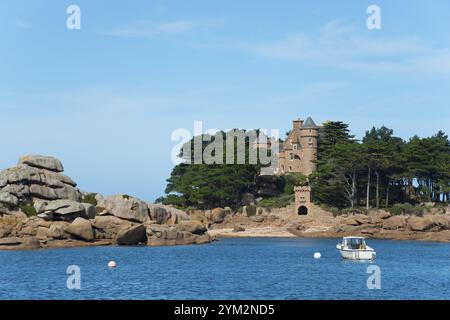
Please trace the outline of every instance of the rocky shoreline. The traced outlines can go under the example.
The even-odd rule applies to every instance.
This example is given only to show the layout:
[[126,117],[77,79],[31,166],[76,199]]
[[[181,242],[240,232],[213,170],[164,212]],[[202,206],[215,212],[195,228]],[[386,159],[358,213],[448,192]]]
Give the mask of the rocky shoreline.
[[117,195],[106,197],[99,194],[87,193],[80,190],[72,179],[63,174],[64,168],[58,159],[45,156],[26,156],[21,158],[16,166],[0,172],[0,250],[5,250],[114,245],[177,245],[210,243],[212,239],[203,223],[193,219],[183,211],[167,206],[147,203],[137,198],[126,195]]
[[299,223],[289,227],[288,231],[299,237],[324,238],[340,238],[346,236],[362,236],[367,238],[401,240],[427,241],[444,242],[450,242],[450,215],[429,214],[420,217],[416,216],[403,215],[393,216],[386,212],[380,211],[376,211],[366,215],[358,214],[336,219],[335,224],[331,226],[326,226],[321,229],[316,229],[309,227],[305,224]]
[[304,216],[297,215],[292,207],[272,209],[254,207],[250,211],[246,206],[237,213],[230,208],[216,208],[212,210],[192,210],[184,211],[168,206],[148,203],[137,198],[127,195],[104,196],[99,194],[82,192],[71,178],[63,174],[64,169],[60,161],[52,157],[40,156],[26,156],[21,158],[16,166],[0,172],[0,250],[7,250],[118,245],[143,245],[154,246],[200,244],[209,243],[217,238],[224,237],[313,237],[340,238],[344,236],[363,236],[369,238],[450,242],[450,207],[433,210],[424,216],[408,215],[394,215],[382,210],[371,210],[368,215],[358,214],[336,216],[312,204],[311,212]]
[[398,215],[394,216],[383,210],[371,210],[368,215],[362,214],[353,214],[334,217],[331,213],[321,210],[318,206],[313,206],[314,213],[310,216],[298,216],[286,213],[290,208],[277,211],[260,208],[256,210],[256,215],[248,217],[243,213],[238,213],[226,217],[222,223],[212,225],[209,233],[216,237],[290,237],[295,236],[309,238],[340,238],[346,236],[363,236],[368,238],[402,240],[434,241],[439,242],[450,242],[450,211],[448,207],[442,211],[435,210],[422,216],[406,215]]

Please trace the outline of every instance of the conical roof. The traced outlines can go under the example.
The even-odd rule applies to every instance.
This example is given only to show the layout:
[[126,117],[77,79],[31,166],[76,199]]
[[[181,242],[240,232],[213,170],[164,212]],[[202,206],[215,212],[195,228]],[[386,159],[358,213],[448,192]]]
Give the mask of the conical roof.
[[317,128],[317,126],[314,122],[311,117],[308,117],[305,121],[302,126],[302,128]]

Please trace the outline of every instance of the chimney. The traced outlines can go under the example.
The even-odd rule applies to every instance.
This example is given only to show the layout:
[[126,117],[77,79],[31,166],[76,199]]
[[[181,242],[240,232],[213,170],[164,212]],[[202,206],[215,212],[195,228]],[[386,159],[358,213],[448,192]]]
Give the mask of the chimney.
[[300,119],[295,119],[297,120],[293,120],[293,130],[296,130],[301,128],[303,124],[304,121]]

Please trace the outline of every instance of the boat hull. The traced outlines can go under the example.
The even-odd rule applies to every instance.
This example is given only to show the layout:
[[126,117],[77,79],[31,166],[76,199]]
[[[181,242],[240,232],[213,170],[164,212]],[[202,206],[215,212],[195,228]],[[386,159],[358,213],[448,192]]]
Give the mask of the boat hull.
[[343,259],[354,260],[375,260],[376,256],[376,254],[374,250],[358,250],[346,249],[338,248],[338,250],[340,254]]

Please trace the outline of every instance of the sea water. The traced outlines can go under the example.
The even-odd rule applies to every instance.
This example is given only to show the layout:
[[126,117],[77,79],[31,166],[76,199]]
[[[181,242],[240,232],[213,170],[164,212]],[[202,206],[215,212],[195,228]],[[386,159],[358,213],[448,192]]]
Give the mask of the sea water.
[[[407,241],[368,240],[368,244],[377,251],[377,259],[373,262],[342,261],[335,247],[338,239],[270,238],[226,238],[212,244],[168,247],[99,247],[48,249],[24,251],[0,251],[0,299],[296,299],[450,299],[450,244]],[[108,268],[108,263],[113,259],[118,265],[115,269]],[[314,252],[321,252],[321,259],[313,259]],[[376,286],[371,285],[374,276],[379,278]],[[73,283],[79,284],[79,289],[74,289]],[[79,270],[76,274],[66,272],[70,271]],[[74,276],[78,277],[76,282],[72,281]],[[376,275],[372,271],[378,270]]]

